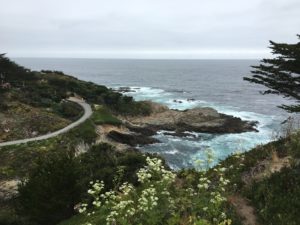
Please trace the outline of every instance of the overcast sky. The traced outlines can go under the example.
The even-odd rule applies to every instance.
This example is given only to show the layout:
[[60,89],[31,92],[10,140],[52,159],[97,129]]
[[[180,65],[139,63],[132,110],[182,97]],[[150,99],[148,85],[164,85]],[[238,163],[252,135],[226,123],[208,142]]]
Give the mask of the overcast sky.
[[12,57],[59,57],[110,58],[261,58],[269,55],[268,40],[272,40],[280,42],[297,42],[296,34],[300,32],[300,0],[151,0],[22,0],[0,0],[0,53],[5,52]]

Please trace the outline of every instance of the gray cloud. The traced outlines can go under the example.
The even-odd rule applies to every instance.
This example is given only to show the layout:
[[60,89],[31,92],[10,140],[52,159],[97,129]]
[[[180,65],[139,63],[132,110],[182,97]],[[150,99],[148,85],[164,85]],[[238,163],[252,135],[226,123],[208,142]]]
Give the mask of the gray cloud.
[[114,0],[107,1],[99,0],[54,0],[50,1],[30,0],[0,0],[0,52],[8,52],[9,56],[50,57],[79,57],[156,58],[260,58],[269,55],[267,47],[269,39],[285,42],[296,42],[295,34],[300,33],[300,2],[296,0],[254,0],[250,1],[228,0]]

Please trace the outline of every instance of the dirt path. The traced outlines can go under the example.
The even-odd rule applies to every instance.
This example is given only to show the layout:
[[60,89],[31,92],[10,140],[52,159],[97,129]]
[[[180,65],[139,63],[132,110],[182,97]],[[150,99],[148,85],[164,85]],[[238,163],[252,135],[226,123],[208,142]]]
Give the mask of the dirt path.
[[238,195],[233,195],[228,198],[228,200],[234,207],[237,213],[242,219],[242,221],[243,225],[258,225],[257,220],[257,218],[255,214],[255,210],[249,203],[246,199]]

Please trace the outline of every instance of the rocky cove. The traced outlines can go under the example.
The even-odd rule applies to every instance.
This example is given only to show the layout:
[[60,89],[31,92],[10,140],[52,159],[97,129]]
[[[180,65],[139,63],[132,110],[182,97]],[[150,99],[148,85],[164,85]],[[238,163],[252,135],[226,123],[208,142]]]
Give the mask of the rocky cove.
[[168,107],[158,103],[148,101],[147,103],[151,106],[152,113],[148,116],[120,117],[118,118],[123,122],[121,126],[106,125],[102,125],[98,127],[99,142],[108,142],[116,146],[117,150],[122,150],[135,147],[160,142],[153,137],[159,131],[164,131],[164,135],[169,135],[181,137],[188,136],[192,136],[191,132],[218,134],[223,134],[249,132],[258,132],[256,128],[258,121],[245,121],[239,118],[217,112],[215,109],[209,107],[189,109],[183,111],[170,109]]

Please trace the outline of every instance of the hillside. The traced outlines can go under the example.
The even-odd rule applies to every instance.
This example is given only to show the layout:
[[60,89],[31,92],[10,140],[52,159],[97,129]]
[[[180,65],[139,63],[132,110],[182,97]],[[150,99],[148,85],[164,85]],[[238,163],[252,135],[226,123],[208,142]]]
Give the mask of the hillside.
[[[228,132],[240,132],[252,130],[254,124],[221,114],[209,108],[193,110],[183,112],[173,111],[162,106],[147,102],[138,102],[103,86],[80,80],[57,71],[31,71],[17,65],[1,54],[0,61],[1,86],[0,91],[1,102],[0,109],[1,128],[0,140],[11,140],[46,133],[64,126],[76,119],[82,112],[77,105],[61,101],[70,96],[82,97],[93,106],[93,115],[83,123],[69,132],[47,140],[0,148],[0,225],[28,225],[137,224],[168,224],[172,225],[183,224],[214,225],[238,224],[295,225],[300,224],[297,214],[300,207],[300,174],[299,159],[300,133],[292,132],[276,141],[253,149],[249,152],[233,154],[213,168],[210,167],[214,157],[211,150],[207,150],[207,160],[197,162],[197,168],[173,171],[168,167],[162,158],[156,155],[142,153],[134,147],[139,144],[148,144],[156,140],[151,137],[161,127],[177,130],[174,135],[182,135],[191,121],[194,130],[208,128],[207,119],[218,125],[209,132],[222,133],[225,124],[231,124]],[[177,129],[181,124],[185,124],[184,130]],[[157,121],[163,118],[162,114],[169,120]],[[170,120],[169,115],[179,118]],[[156,106],[157,113],[151,104]],[[237,129],[236,123],[242,128]]]
[[82,110],[80,106],[63,100],[71,96],[79,96],[83,98],[88,102],[94,104],[105,105],[112,113],[125,115],[148,114],[150,109],[147,105],[142,102],[136,102],[130,97],[124,96],[109,89],[104,86],[98,85],[88,82],[81,81],[73,77],[65,75],[61,72],[57,71],[40,71],[42,72],[31,71],[16,64],[7,58],[2,54],[0,58],[0,142],[22,138],[28,138],[36,136],[60,129],[80,117]]
[[[234,224],[256,225],[261,224],[280,225],[284,224],[295,225],[300,223],[298,215],[300,196],[300,157],[299,153],[300,133],[294,133],[287,137],[263,146],[258,147],[246,153],[232,155],[215,167],[205,172],[197,170],[184,170],[173,173],[174,177],[170,182],[164,181],[164,169],[155,170],[156,162],[150,162],[144,172],[152,175],[146,181],[140,180],[141,184],[133,190],[127,185],[128,191],[121,189],[114,194],[118,197],[114,200],[108,198],[109,203],[104,203],[105,199],[99,201],[100,206],[93,206],[84,213],[59,224],[62,225],[78,225],[87,222],[94,224],[104,224],[110,218],[114,218],[117,224]],[[157,206],[151,208],[151,199],[144,200],[150,204],[146,211],[138,212],[139,200],[150,186],[156,188],[158,192],[151,194],[158,197]],[[99,196],[102,191],[97,185],[93,184],[90,190],[96,191],[90,196]],[[162,187],[169,192],[169,200],[164,199],[163,192],[159,192]],[[134,213],[132,215],[128,214],[131,209]],[[116,214],[112,215],[112,210],[116,210]],[[214,202],[214,195],[219,195]]]

